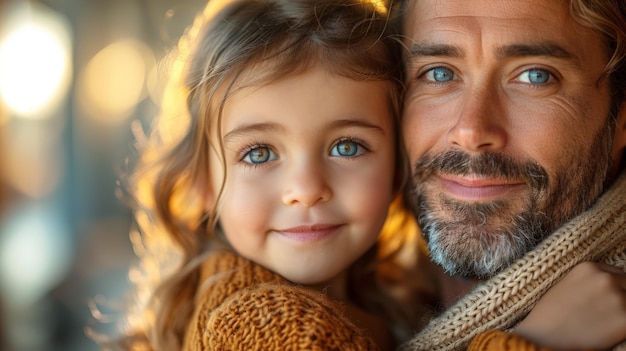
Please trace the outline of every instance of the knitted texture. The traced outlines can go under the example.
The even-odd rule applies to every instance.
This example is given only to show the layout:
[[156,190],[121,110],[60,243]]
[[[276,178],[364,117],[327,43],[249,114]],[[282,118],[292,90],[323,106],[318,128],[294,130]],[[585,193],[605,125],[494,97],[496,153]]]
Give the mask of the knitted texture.
[[505,332],[498,330],[493,330],[480,334],[473,339],[467,351],[479,350],[488,351],[517,351],[521,350],[528,351],[552,351],[552,349],[538,347],[522,337],[515,334]]
[[400,350],[422,350],[437,351],[461,350],[466,348],[474,337],[483,332],[494,329],[505,330],[514,326],[531,310],[539,298],[574,266],[582,261],[594,261],[605,262],[625,268],[626,262],[626,174],[622,174],[609,190],[603,194],[592,208],[576,217],[547,238],[533,250],[499,274],[481,284],[440,316],[434,319],[419,333],[400,347]]
[[[540,347],[537,346],[520,336],[515,334],[509,333],[499,330],[493,330],[477,335],[471,342],[468,351],[546,351],[554,351],[553,349]],[[594,350],[588,349],[587,351],[592,351]]]
[[202,280],[206,284],[200,288],[196,301],[196,309],[188,327],[183,347],[184,351],[236,350],[378,350],[374,342],[350,321],[343,313],[342,306],[325,295],[291,284],[282,277],[236,255],[228,252],[222,252],[212,255],[202,266]]

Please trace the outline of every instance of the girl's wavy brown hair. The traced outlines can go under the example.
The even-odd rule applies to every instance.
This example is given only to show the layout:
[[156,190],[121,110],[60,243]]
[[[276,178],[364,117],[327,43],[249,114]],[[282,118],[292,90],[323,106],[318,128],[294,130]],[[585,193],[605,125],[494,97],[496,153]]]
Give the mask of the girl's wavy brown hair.
[[[394,127],[398,130],[403,87],[402,66],[398,42],[388,24],[388,7],[380,1],[354,0],[211,0],[180,40],[167,62],[169,82],[165,91],[160,114],[148,138],[137,132],[138,159],[133,172],[125,180],[125,187],[132,198],[137,229],[130,234],[140,261],[129,274],[136,287],[137,302],[133,304],[121,337],[108,345],[123,349],[168,350],[180,349],[188,321],[194,308],[194,298],[199,288],[199,266],[215,247],[228,247],[219,232],[219,207],[207,210],[204,201],[208,191],[209,149],[223,150],[221,140],[211,140],[209,126],[221,128],[222,109],[230,95],[245,86],[260,86],[303,73],[310,69],[320,67],[333,74],[364,81],[389,81],[389,107],[394,117]],[[410,267],[414,267],[421,244],[413,216],[405,211],[400,196],[393,204],[377,245],[355,264],[350,275],[353,288],[352,297],[362,307],[387,319],[402,339],[424,320],[416,308],[423,305],[414,301],[421,296],[406,290],[421,290],[419,278],[410,276]],[[408,173],[407,162],[399,132],[397,136],[397,190],[402,188]]]

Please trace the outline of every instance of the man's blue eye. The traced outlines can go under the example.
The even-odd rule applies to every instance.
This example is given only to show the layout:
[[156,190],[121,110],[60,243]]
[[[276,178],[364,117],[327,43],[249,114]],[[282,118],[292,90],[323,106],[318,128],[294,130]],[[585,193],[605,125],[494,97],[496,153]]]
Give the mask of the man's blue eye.
[[361,149],[360,151],[361,146],[357,142],[349,140],[343,140],[334,145],[331,151],[331,156],[342,156],[347,157],[356,156],[362,153]]
[[550,81],[551,75],[548,71],[539,69],[532,69],[524,72],[519,76],[519,80],[525,83],[532,84],[544,84]]
[[264,146],[260,146],[254,148],[247,152],[242,161],[249,163],[256,164],[264,163],[273,160],[277,158],[273,151],[269,148]]
[[454,80],[455,76],[454,72],[452,70],[442,67],[436,67],[426,72],[426,79],[436,82],[446,82]]

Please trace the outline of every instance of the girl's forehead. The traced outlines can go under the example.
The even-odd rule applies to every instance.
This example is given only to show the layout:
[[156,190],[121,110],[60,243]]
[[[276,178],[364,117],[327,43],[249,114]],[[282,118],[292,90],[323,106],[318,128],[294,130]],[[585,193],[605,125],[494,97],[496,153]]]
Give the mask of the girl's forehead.
[[[235,115],[239,121],[247,123],[255,123],[257,118],[270,121],[276,119],[288,123],[296,122],[302,124],[311,124],[309,120],[330,121],[337,119],[356,118],[363,118],[375,120],[383,120],[390,116],[389,101],[389,82],[372,80],[368,81],[354,79],[331,73],[323,69],[313,69],[286,79],[262,86],[252,86],[241,89],[229,96],[224,105],[223,115],[230,119],[230,114]],[[228,120],[222,125],[231,125],[232,120]]]

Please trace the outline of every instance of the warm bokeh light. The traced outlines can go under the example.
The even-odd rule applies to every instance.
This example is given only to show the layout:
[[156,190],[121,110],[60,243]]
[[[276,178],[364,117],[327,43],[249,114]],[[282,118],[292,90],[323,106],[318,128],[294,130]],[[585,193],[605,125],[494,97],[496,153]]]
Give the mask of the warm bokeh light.
[[[0,127],[1,129],[3,125],[7,123],[9,119],[8,116],[7,108],[1,98],[0,100]],[[2,149],[1,145],[0,144],[0,149]]]
[[3,182],[18,194],[34,199],[42,199],[56,191],[64,173],[65,159],[62,150],[61,136],[66,120],[62,114],[65,109],[64,103],[69,91],[72,76],[71,41],[70,37],[71,29],[67,19],[59,13],[37,3],[17,2],[14,6],[5,8],[0,15],[0,107],[3,111],[0,123],[3,127],[2,154],[3,163],[0,172]]
[[[164,67],[155,67],[155,52],[158,59],[174,44],[207,0],[139,0],[117,1],[85,0],[76,1],[0,0],[0,350],[41,350],[94,351],[102,349],[85,333],[86,327],[110,337],[118,328],[122,313],[126,313],[130,279],[141,279],[128,271],[136,259],[128,239],[133,220],[121,180],[132,167],[136,143],[132,133],[139,136],[160,111],[158,104],[164,93],[168,70]],[[89,301],[95,301],[104,314],[90,315]]]
[[148,74],[155,65],[154,53],[144,44],[135,40],[126,39],[112,43],[100,51],[90,60],[85,69],[80,80],[79,93],[79,100],[81,109],[84,115],[91,117],[105,123],[116,123],[125,119],[133,113],[137,104],[147,95],[146,82]]
[[[61,141],[59,137],[59,131],[51,125],[33,125],[34,121],[23,121],[26,123],[13,123],[6,126],[5,136],[6,140],[3,169],[0,170],[0,175],[4,177],[5,182],[15,190],[33,199],[41,199],[53,193],[57,188],[62,178],[66,163],[65,156],[61,151]],[[50,124],[63,124],[58,121],[50,120]]]
[[71,48],[67,26],[63,20],[50,14],[36,12],[30,14],[22,19],[18,17],[13,24],[0,38],[0,97],[15,116],[26,117],[46,117],[46,113],[58,105],[66,96],[71,78]]
[[61,219],[57,206],[41,205],[32,207],[16,208],[12,210],[13,215],[2,228],[0,239],[0,279],[3,283],[0,292],[13,302],[13,308],[30,304],[42,298],[63,276],[70,267],[72,244],[69,237],[65,235],[68,231]]

